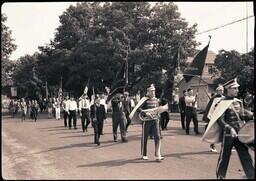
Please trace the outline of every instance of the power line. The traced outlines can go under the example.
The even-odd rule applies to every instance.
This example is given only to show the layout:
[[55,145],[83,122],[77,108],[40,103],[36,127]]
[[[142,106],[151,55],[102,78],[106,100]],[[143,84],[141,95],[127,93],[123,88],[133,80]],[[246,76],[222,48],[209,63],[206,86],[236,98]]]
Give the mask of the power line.
[[226,24],[219,26],[215,28],[212,28],[208,30],[206,30],[196,34],[197,35],[205,33],[211,31],[224,27],[238,22],[248,19],[252,17],[254,17],[254,15],[251,15],[251,16],[240,19]]

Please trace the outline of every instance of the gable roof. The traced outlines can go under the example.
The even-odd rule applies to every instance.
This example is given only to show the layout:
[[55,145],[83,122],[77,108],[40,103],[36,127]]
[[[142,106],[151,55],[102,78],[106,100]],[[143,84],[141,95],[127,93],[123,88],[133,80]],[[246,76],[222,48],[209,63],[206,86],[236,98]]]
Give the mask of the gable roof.
[[[214,61],[216,57],[216,55],[213,51],[209,50],[207,53],[207,55],[206,59],[205,64],[214,64]],[[196,55],[193,57],[188,57],[186,62],[189,63],[191,63]]]

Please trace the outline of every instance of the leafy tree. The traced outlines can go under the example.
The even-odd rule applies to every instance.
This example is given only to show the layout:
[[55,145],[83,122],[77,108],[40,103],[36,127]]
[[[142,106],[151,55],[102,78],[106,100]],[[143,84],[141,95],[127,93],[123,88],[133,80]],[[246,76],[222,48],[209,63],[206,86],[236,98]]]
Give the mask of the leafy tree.
[[14,66],[14,64],[9,58],[12,53],[12,52],[16,50],[17,46],[13,43],[14,39],[12,39],[11,34],[12,36],[12,31],[10,30],[8,26],[5,25],[6,19],[7,21],[7,17],[5,14],[1,14],[1,22],[2,26],[1,37],[1,54],[2,72],[1,74],[2,78],[1,77],[2,85],[1,83],[3,89],[3,86],[11,85],[12,84],[11,80]]
[[216,55],[215,63],[216,67],[220,72],[220,77],[214,81],[216,82],[214,83],[222,83],[222,84],[236,77],[238,78],[238,81],[240,85],[239,90],[240,88],[240,96],[244,96],[247,90],[248,91],[252,93],[254,92],[254,85],[253,87],[254,79],[254,48],[249,52],[241,55],[241,54],[234,50],[230,51],[220,50],[217,56]]
[[82,2],[68,8],[60,17],[61,24],[57,29],[54,40],[48,46],[40,47],[41,54],[38,57],[38,74],[41,80],[48,81],[51,86],[58,84],[61,75],[63,78],[63,88],[77,95],[81,94],[88,79],[90,79],[91,86],[97,88],[102,91],[105,86],[110,87],[112,83],[116,73],[121,67],[123,61],[128,60],[129,64],[129,91],[134,92],[138,90],[143,90],[151,83],[155,83],[160,89],[162,85],[158,78],[162,76],[162,69],[166,69],[170,78],[173,71],[173,57],[179,46],[183,47],[181,57],[184,59],[193,52],[195,47],[198,45],[195,40],[196,24],[189,28],[187,22],[181,18],[176,5],[172,3],[160,3],[151,9],[149,2],[107,2],[103,3],[95,2],[91,3],[87,2]]

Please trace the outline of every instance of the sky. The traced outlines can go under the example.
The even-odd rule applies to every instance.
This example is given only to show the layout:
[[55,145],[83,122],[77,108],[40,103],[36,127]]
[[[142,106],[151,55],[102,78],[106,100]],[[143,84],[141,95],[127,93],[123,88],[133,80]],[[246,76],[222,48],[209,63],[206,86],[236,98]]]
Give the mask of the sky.
[[[76,2],[15,2],[17,3],[8,2],[1,5],[1,12],[7,14],[7,20],[5,23],[10,29],[12,32],[11,38],[15,39],[13,43],[17,45],[17,48],[10,57],[11,60],[15,60],[27,54],[32,55],[38,51],[38,46],[43,46],[50,43],[50,40],[53,40],[56,29],[60,24],[59,17],[70,5],[76,5]],[[181,17],[187,21],[189,26],[197,23],[198,33],[230,23],[239,20],[248,16],[253,15],[253,1],[247,2],[173,2],[178,6],[178,10],[181,14]],[[247,46],[249,51],[254,45],[254,25],[255,17],[253,17],[243,21],[242,21],[208,32],[196,35],[196,40],[202,44],[197,49],[201,49],[208,44],[209,37],[207,36],[211,35],[211,40],[209,49],[216,53],[223,48],[228,51],[235,50],[241,53],[247,53]],[[248,7],[248,11],[246,11],[246,7]]]

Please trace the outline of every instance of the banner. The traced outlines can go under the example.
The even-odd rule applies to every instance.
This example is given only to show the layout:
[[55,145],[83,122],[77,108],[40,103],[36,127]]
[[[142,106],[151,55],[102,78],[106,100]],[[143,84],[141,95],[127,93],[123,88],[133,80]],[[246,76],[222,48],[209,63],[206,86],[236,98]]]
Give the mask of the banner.
[[11,96],[13,97],[17,97],[17,87],[11,87]]

